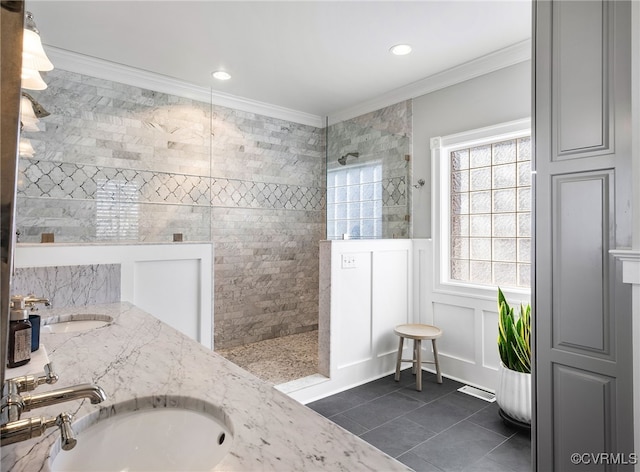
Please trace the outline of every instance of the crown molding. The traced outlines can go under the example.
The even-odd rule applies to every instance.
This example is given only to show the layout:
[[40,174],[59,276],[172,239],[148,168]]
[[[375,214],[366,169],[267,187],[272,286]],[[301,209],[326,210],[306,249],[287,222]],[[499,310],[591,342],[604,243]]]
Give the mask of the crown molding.
[[50,46],[45,46],[47,55],[57,68],[64,70],[122,83],[129,85],[221,106],[320,128],[325,128],[325,121],[323,117],[233,95],[214,91],[210,88],[198,86],[173,78],[89,56]]
[[[203,102],[320,128],[326,127],[324,117],[216,91],[206,87],[197,86],[177,79],[61,49],[50,46],[45,46],[49,58],[60,69],[139,87]],[[334,113],[328,117],[328,123],[333,124],[359,116],[407,100],[513,65],[529,60],[531,56],[531,39],[516,44],[391,91],[373,99]]]
[[506,67],[530,60],[532,45],[531,40],[526,40],[494,52],[399,88],[393,90],[376,98],[334,113],[328,117],[329,125],[360,116],[367,113],[381,109],[394,104],[445,88]]

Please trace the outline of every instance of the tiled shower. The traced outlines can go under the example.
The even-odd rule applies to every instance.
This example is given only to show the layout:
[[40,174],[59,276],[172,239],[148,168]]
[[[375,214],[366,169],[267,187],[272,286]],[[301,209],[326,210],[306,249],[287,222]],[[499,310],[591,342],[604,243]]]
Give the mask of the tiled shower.
[[[214,341],[216,349],[226,349],[258,341],[316,330],[318,321],[319,241],[327,238],[326,210],[336,219],[370,216],[379,221],[379,238],[410,237],[411,100],[321,129],[57,69],[47,74],[48,89],[33,95],[52,114],[39,122],[39,132],[25,132],[35,151],[34,156],[20,158],[17,221],[20,242],[40,243],[41,233],[54,233],[56,242],[170,242],[177,232],[187,241],[212,241],[214,245]],[[381,165],[371,194],[378,200],[374,211],[363,186],[354,200],[343,202],[335,179],[330,184],[327,204],[327,170],[352,171],[352,162],[340,167],[336,157],[355,149],[360,156],[353,166]]]
[[40,242],[41,233],[54,233],[56,242],[171,242],[175,233],[182,233],[184,241],[214,241],[215,348],[222,348],[317,328],[318,241],[324,238],[325,130],[56,69],[47,74],[48,89],[33,95],[52,114],[39,122],[40,131],[24,133],[35,149],[34,157],[20,159],[17,219],[20,242]]

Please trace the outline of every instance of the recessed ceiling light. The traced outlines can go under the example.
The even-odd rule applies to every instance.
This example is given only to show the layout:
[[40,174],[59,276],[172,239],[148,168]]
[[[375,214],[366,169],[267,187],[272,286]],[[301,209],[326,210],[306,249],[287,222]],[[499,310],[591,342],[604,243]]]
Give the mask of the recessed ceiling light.
[[229,80],[231,77],[232,76],[228,73],[224,71],[216,71],[212,73],[212,75],[213,77],[219,80]]
[[399,44],[390,48],[390,52],[395,55],[405,55],[409,54],[412,50],[411,46],[407,44]]

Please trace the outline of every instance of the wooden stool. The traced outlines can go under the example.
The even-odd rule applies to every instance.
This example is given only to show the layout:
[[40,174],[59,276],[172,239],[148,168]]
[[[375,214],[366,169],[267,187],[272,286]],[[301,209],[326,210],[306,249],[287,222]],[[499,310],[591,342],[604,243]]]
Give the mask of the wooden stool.
[[[413,368],[413,372],[416,376],[416,390],[422,391],[422,372],[421,365],[425,362],[435,364],[437,376],[437,382],[442,384],[442,378],[438,358],[438,354],[436,344],[436,339],[442,335],[442,330],[432,325],[420,324],[405,324],[396,326],[394,333],[400,337],[397,358],[395,381],[399,381],[400,377],[401,362],[412,362]],[[431,340],[434,358],[434,362],[421,360],[421,340]],[[404,338],[414,339],[413,359],[402,359],[402,355]]]

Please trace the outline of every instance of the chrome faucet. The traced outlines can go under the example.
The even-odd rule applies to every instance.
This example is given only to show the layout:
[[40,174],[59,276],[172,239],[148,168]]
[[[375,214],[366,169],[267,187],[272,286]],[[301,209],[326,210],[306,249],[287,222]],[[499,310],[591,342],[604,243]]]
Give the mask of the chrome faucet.
[[106,395],[102,388],[96,385],[88,384],[82,384],[74,386],[32,395],[22,395],[23,408],[22,411],[30,411],[34,409],[74,400],[84,399],[86,398],[90,400],[91,404],[98,404],[106,400]]
[[6,445],[36,437],[42,435],[48,428],[56,426],[61,430],[61,441],[63,450],[70,450],[75,446],[76,442],[71,426],[72,416],[67,413],[62,413],[56,417],[45,418],[41,417],[21,419],[22,413],[35,409],[74,400],[89,399],[92,404],[97,404],[106,400],[106,395],[100,386],[89,384],[82,384],[32,395],[20,393],[26,391],[30,391],[45,383],[50,384],[56,383],[58,379],[50,362],[44,367],[45,375],[40,377],[26,376],[6,380],[3,387],[1,408],[0,445]]
[[42,304],[47,307],[51,307],[51,303],[48,298],[36,297],[33,294],[23,297],[24,301],[26,307],[28,307],[33,311],[37,310],[37,307],[35,307],[35,304]]
[[42,304],[47,307],[51,307],[51,303],[49,299],[41,297],[37,297],[32,294],[27,296],[19,295],[13,295],[11,298],[10,308],[15,309],[23,309],[28,308],[32,311],[37,311],[36,304]]
[[41,436],[48,428],[56,426],[60,428],[61,432],[61,446],[63,450],[70,450],[76,445],[77,441],[70,425],[72,418],[68,413],[61,413],[56,417],[44,418],[40,417],[32,418],[28,418],[12,422],[2,426],[2,446],[22,441]]

